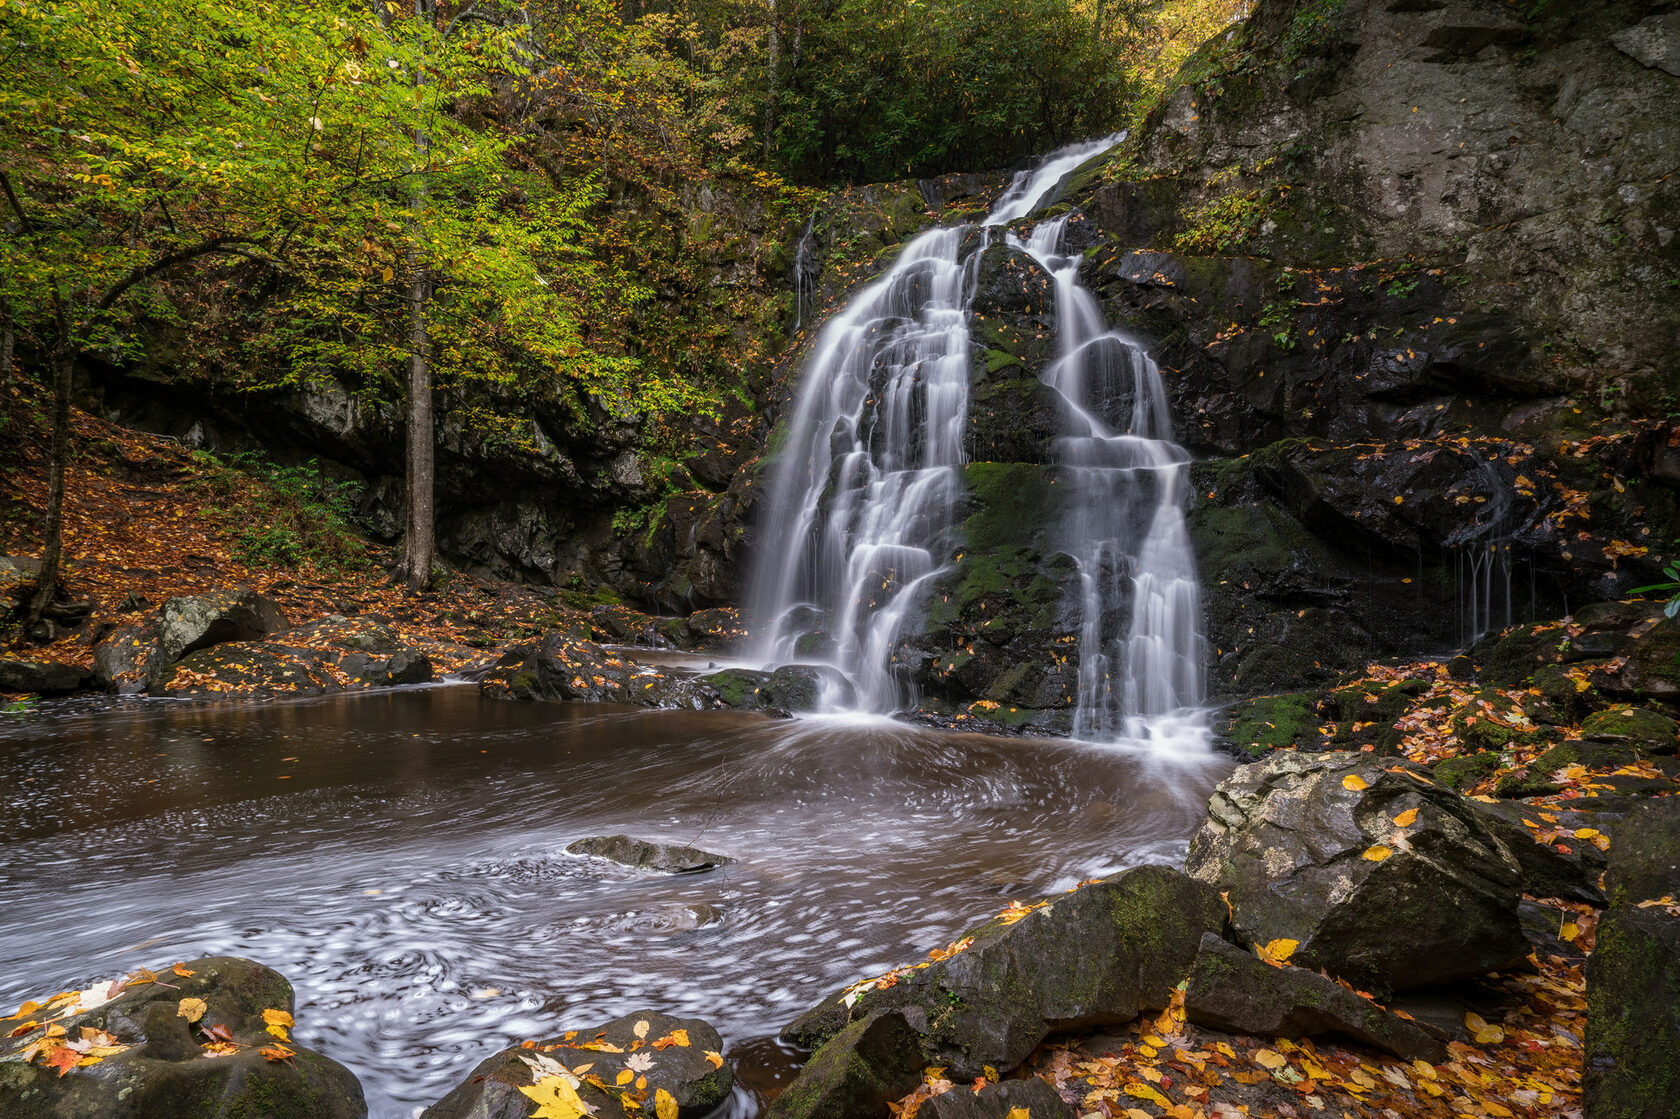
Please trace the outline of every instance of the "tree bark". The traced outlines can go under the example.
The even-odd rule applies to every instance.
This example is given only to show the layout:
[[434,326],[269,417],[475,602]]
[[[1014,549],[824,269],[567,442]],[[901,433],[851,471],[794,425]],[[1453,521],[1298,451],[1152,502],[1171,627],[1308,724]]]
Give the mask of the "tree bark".
[[[401,577],[412,593],[429,588],[435,547],[434,465],[435,439],[426,309],[430,279],[421,238],[422,220],[427,201],[425,180],[421,178],[410,197],[411,224],[408,254],[408,299],[410,311],[408,397],[406,411],[406,521]],[[417,166],[425,166],[429,148],[427,132],[418,129],[414,136]],[[421,20],[430,17],[431,0],[415,0],[415,16]],[[417,69],[415,85],[424,84],[424,69]]]
[[57,594],[62,556],[62,530],[66,467],[69,453],[70,421],[70,401],[74,360],[74,346],[67,312],[60,295],[55,291],[53,297],[57,334],[51,356],[52,382],[52,421],[46,514],[40,571],[25,611],[24,628],[26,633],[39,622]]
[[15,346],[15,326],[9,301],[0,296],[0,386],[7,384],[12,380]]
[[764,114],[764,136],[763,140],[764,156],[768,162],[772,153],[776,111],[777,78],[779,47],[778,0],[768,0],[768,30],[766,66],[767,72],[767,89]]

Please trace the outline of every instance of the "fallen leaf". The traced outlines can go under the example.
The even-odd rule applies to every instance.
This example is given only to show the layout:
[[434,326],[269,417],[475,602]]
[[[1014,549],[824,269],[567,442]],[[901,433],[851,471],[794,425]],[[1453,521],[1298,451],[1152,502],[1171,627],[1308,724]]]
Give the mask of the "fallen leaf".
[[196,974],[196,971],[186,968],[183,962],[177,962],[172,969],[174,974],[181,977],[190,977]]
[[646,1020],[638,1020],[633,1027],[633,1033],[636,1038],[641,1039],[646,1038],[650,1028],[650,1023]]
[[1282,1054],[1270,1049],[1263,1048],[1256,1051],[1253,1058],[1255,1062],[1268,1069],[1275,1070],[1287,1066],[1287,1059]]
[[79,1064],[83,1055],[67,1045],[62,1045],[55,1048],[44,1059],[43,1064],[49,1068],[56,1068],[60,1077],[65,1075]]
[[652,1054],[644,1051],[636,1053],[629,1057],[626,1062],[626,1068],[638,1073],[650,1071],[654,1063]]
[[1269,959],[1282,963],[1287,961],[1299,945],[1299,941],[1295,939],[1283,938],[1278,938],[1267,943],[1262,950],[1262,954]]
[[720,1052],[708,1050],[704,1052],[705,1060],[711,1063],[714,1067],[721,1068],[724,1062]]
[[1394,824],[1399,827],[1405,828],[1410,826],[1417,820],[1419,813],[1419,809],[1414,807],[1405,811],[1394,817]]
[[1368,783],[1361,777],[1357,774],[1347,774],[1342,780],[1343,787],[1351,791],[1360,791],[1368,788]]
[[532,1086],[520,1086],[519,1091],[526,1095],[538,1105],[538,1110],[532,1113],[531,1119],[578,1119],[582,1116],[591,1114],[593,1109],[582,1100],[575,1089],[564,1077],[546,1077]]
[[1012,1109],[1006,1114],[1006,1119],[1030,1119],[1030,1113],[1027,1108],[1017,1107]]
[[190,1023],[195,1023],[202,1019],[207,1011],[207,1005],[204,1000],[194,997],[180,999],[178,1005],[177,1016],[185,1019]]
[[294,1056],[295,1052],[282,1045],[274,1045],[259,1049],[259,1053],[267,1060],[271,1062],[285,1060]]
[[1394,853],[1391,849],[1382,845],[1373,845],[1365,850],[1362,854],[1363,859],[1374,862],[1381,862],[1389,858]]
[[1504,1031],[1499,1027],[1491,1025],[1474,1012],[1466,1012],[1464,1022],[1478,1044],[1490,1045],[1502,1042],[1505,1037]]
[[615,1085],[620,1086],[628,1084],[634,1079],[635,1073],[631,1070],[627,1068],[620,1071],[615,1079]]
[[654,1098],[657,1119],[677,1119],[679,1109],[676,1099],[665,1089],[661,1088],[656,1090]]

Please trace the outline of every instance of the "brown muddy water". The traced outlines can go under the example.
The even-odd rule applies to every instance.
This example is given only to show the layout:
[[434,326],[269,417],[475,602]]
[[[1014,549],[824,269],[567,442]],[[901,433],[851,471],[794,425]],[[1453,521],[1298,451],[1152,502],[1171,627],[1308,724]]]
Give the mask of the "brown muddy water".
[[[792,1063],[773,1035],[819,997],[851,980],[921,956],[1002,907],[1140,862],[1179,862],[1212,788],[1231,766],[1215,756],[1170,760],[1069,742],[949,734],[876,720],[771,720],[756,716],[484,701],[471,686],[440,686],[260,705],[145,701],[0,716],[0,1004],[15,1004],[148,966],[215,954],[247,956],[282,971],[298,990],[297,1038],[356,1071],[375,1119],[415,1116],[497,1048],[646,1008],[709,1019],[724,1036],[741,1083],[729,1110],[738,1119],[756,1113]],[[616,832],[704,847],[741,860],[705,874],[664,877],[565,854],[577,837]]]

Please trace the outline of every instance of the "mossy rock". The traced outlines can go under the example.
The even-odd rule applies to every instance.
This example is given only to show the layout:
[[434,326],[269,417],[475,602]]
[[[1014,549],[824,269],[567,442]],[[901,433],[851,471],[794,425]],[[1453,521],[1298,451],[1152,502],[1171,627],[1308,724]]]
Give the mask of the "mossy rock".
[[1309,749],[1322,746],[1324,742],[1317,713],[1318,697],[1316,693],[1301,692],[1251,699],[1235,706],[1225,735],[1232,744],[1258,758],[1273,750],[1293,747]]
[[1498,769],[1501,763],[1499,753],[1479,751],[1472,754],[1465,754],[1436,763],[1431,769],[1436,781],[1448,788],[1463,791],[1473,786]]
[[1673,718],[1650,709],[1619,707],[1598,712],[1588,717],[1582,724],[1580,733],[1583,738],[1606,742],[1625,743],[1641,751],[1664,754],[1674,754],[1680,727]]
[[1598,926],[1596,947],[1586,967],[1587,1008],[1584,1092],[1585,1113],[1599,1119],[1653,1119],[1674,1114],[1675,1101],[1680,1101],[1680,1063],[1675,1060],[1674,1038],[1680,1037],[1680,920],[1660,908],[1609,911]]
[[1503,750],[1514,745],[1532,745],[1542,740],[1542,733],[1531,724],[1518,723],[1519,714],[1514,704],[1503,694],[1492,689],[1481,689],[1473,695],[1472,701],[1459,708],[1452,716],[1451,727],[1462,743],[1471,750]]

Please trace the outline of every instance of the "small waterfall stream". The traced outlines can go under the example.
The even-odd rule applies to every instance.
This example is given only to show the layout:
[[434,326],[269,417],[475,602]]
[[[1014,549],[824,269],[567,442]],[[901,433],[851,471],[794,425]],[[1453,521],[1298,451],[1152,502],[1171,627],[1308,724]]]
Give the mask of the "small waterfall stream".
[[[803,373],[794,408],[776,457],[748,605],[757,638],[757,657],[767,663],[826,663],[841,670],[854,694],[832,684],[824,702],[832,709],[899,711],[914,701],[906,675],[891,659],[898,636],[925,588],[953,559],[940,549],[964,491],[961,471],[970,374],[969,318],[980,254],[1003,227],[1049,204],[1070,172],[1120,139],[1110,137],[1056,151],[1034,170],[1020,173],[981,224],[930,229],[908,243],[885,274],[858,292],[822,329]],[[1065,401],[1058,465],[1070,491],[1060,545],[1078,564],[1082,618],[1075,732],[1081,738],[1204,742],[1199,592],[1183,514],[1188,455],[1171,441],[1168,403],[1157,369],[1141,346],[1107,329],[1096,301],[1077,281],[1079,257],[1060,255],[1066,217],[1040,223],[1025,243],[1013,237],[1055,279],[1061,356],[1040,375]]]

